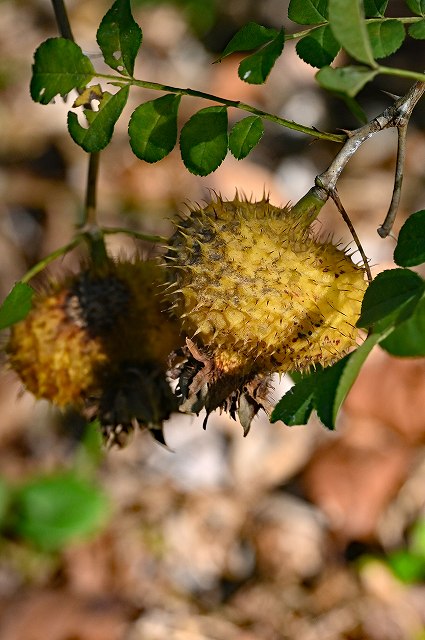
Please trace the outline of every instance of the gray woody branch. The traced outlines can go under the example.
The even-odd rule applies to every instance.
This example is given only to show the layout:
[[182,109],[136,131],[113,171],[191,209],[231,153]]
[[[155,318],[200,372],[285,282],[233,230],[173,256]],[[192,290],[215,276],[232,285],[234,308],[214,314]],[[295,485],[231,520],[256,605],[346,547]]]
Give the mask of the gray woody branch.
[[348,138],[326,171],[316,177],[315,185],[325,200],[331,196],[335,201],[339,200],[336,191],[336,183],[347,163],[365,141],[381,131],[390,128],[398,128],[398,149],[393,194],[387,215],[378,232],[382,238],[388,236],[392,228],[399,204],[405,156],[405,144],[408,124],[414,108],[425,91],[425,82],[416,82],[405,95],[399,98],[379,115],[365,125],[353,131],[348,133]]

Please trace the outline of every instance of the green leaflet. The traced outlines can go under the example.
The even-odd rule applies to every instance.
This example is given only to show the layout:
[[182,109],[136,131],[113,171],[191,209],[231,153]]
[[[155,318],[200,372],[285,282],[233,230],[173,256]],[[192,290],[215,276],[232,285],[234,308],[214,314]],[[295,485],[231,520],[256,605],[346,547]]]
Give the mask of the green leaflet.
[[362,0],[329,0],[329,22],[334,35],[342,47],[356,60],[372,67],[376,67],[372,49],[368,36],[364,17],[363,4]]
[[77,115],[73,112],[68,112],[68,129],[73,140],[87,152],[96,152],[100,151],[107,146],[112,137],[115,125],[128,99],[129,87],[125,86],[120,89],[114,96],[108,92],[103,92],[98,111],[93,111],[85,108],[84,113],[88,122],[88,128],[83,127],[79,124]]
[[80,47],[72,41],[62,38],[50,38],[41,44],[37,49],[34,56],[33,72],[30,85],[30,92],[33,100],[42,104],[47,104],[57,95],[64,97],[73,89],[83,89],[95,74],[95,70],[89,58],[84,55]]
[[209,107],[202,109],[193,115],[183,127],[180,136],[180,148],[183,161],[188,170],[192,173],[203,176],[207,175],[219,167],[226,155],[228,147],[227,122],[227,107]]
[[5,299],[0,307],[0,331],[24,319],[28,314],[31,309],[34,290],[28,284],[21,282],[17,282],[14,286],[11,291]]
[[259,116],[249,116],[241,120],[234,125],[229,136],[229,148],[232,154],[239,160],[245,158],[258,143],[263,135],[264,129],[262,121]]
[[106,64],[121,73],[133,75],[135,59],[139,50],[142,40],[142,31],[138,24],[134,21],[129,0],[116,0],[102,20],[97,33],[97,41],[102,51]]
[[173,94],[168,94],[154,100],[144,103],[135,109],[130,119],[129,128],[130,145],[134,153],[138,158],[151,163],[159,161],[171,152],[177,142],[177,117],[181,96]]
[[417,266],[425,261],[425,210],[421,210],[410,215],[404,224],[400,231],[397,244],[394,253],[394,261],[399,265],[405,267]]

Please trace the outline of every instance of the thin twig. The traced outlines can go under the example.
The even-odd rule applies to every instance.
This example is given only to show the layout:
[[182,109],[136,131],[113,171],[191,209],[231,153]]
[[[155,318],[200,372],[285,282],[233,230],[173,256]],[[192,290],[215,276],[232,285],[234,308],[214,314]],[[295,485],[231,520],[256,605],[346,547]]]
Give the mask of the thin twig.
[[367,257],[363,249],[362,245],[353,225],[346,211],[343,206],[336,189],[331,192],[330,196],[335,203],[341,215],[348,227],[359,252],[363,261],[365,270],[369,283],[372,282],[372,276]]
[[406,142],[408,123],[407,121],[405,125],[398,128],[398,141],[396,165],[393,192],[391,202],[387,214],[383,223],[377,230],[380,237],[385,238],[390,234],[396,217],[400,201],[406,150]]
[[[377,133],[385,129],[394,128],[401,130],[406,128],[414,108],[425,91],[425,82],[416,82],[405,95],[399,98],[379,115],[365,125],[355,130],[349,134],[348,138],[326,171],[316,177],[316,186],[323,188],[331,197],[336,189],[336,184],[347,163],[363,143]],[[401,141],[402,146],[400,151],[400,135],[399,137],[399,150],[400,158],[398,162],[395,180],[399,185],[394,185],[395,199],[399,195],[397,191],[401,186],[400,171],[402,174],[402,165],[404,150],[404,140]],[[395,201],[390,213],[393,224],[396,213]]]
[[95,225],[96,223],[97,188],[97,182],[99,166],[99,153],[94,152],[90,154],[87,177],[86,192],[84,216],[81,223],[81,227],[88,225]]

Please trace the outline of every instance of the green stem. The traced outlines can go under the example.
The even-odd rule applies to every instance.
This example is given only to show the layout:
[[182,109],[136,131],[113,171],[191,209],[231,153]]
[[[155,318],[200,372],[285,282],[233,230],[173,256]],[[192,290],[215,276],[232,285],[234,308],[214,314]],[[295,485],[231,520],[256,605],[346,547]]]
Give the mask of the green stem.
[[83,217],[79,227],[83,227],[87,225],[96,225],[97,184],[97,180],[99,167],[99,152],[95,153],[91,153],[89,157],[89,161],[87,177],[85,208]]
[[52,0],[53,8],[58,29],[62,37],[70,40],[74,41],[73,33],[72,32],[67,13],[63,0]]
[[377,69],[377,72],[381,74],[396,76],[410,79],[421,82],[425,82],[425,74],[417,72],[402,69],[385,67],[380,65]]
[[[410,17],[401,17],[397,18],[387,17],[383,17],[369,18],[365,19],[365,24],[376,23],[383,23],[387,21],[396,19],[399,22],[406,24],[410,24],[414,23],[419,22],[424,19],[420,16],[412,16]],[[317,29],[329,25],[329,22],[325,21],[317,24],[301,31],[291,34],[285,34],[285,41],[297,39],[304,37],[308,35]]]
[[48,255],[40,261],[27,272],[21,279],[22,282],[27,283],[35,276],[46,268],[46,266],[58,258],[64,255],[72,250],[76,247],[81,243],[83,239],[83,235],[77,235],[71,242],[66,245],[59,248]]
[[[197,97],[231,107],[246,111],[259,116],[264,119],[275,123],[290,129],[312,136],[316,138],[339,143],[344,143],[346,139],[346,135],[335,134],[323,132],[317,130],[283,118],[259,109],[251,105],[238,101],[226,99],[215,95],[195,90],[189,88],[185,89],[155,82],[144,81],[124,76],[119,84],[128,84],[142,88],[165,92],[185,96]],[[117,76],[105,74],[96,74],[97,77],[112,81],[116,84]]]

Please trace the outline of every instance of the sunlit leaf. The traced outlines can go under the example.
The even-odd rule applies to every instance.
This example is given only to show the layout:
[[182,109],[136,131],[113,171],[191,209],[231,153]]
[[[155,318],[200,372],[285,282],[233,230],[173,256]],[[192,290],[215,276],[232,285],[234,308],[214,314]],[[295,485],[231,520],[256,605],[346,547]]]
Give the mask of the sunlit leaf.
[[217,169],[224,159],[227,153],[228,146],[227,123],[227,107],[207,107],[195,113],[183,127],[180,136],[180,148],[183,161],[188,170],[197,175],[205,176]]
[[0,308],[0,331],[24,319],[28,314],[31,309],[32,299],[34,291],[28,284],[21,282],[17,282],[3,302]]
[[218,61],[235,52],[248,51],[254,50],[275,39],[279,33],[279,31],[275,29],[265,27],[254,22],[249,22],[240,29],[232,38],[225,48]]
[[403,23],[395,18],[394,20],[387,20],[380,22],[372,22],[367,25],[367,30],[373,52],[374,57],[379,59],[390,55],[399,49],[405,38],[405,31]]
[[87,152],[97,152],[106,147],[112,137],[115,125],[128,99],[129,86],[121,88],[114,96],[108,92],[104,92],[97,111],[88,109],[83,110],[88,122],[88,127],[86,128],[80,125],[77,115],[73,112],[68,112],[68,129],[73,140]]
[[425,282],[419,275],[408,269],[397,268],[384,271],[378,274],[366,290],[362,303],[361,315],[357,323],[358,327],[369,328],[373,327],[378,323],[388,318],[388,322],[380,325],[382,326],[395,323],[407,304],[412,300],[417,299],[422,295],[425,289]]
[[291,0],[288,9],[288,15],[289,19],[299,24],[319,24],[326,21],[328,16],[328,0]]
[[329,66],[323,67],[316,75],[316,79],[323,88],[336,93],[346,94],[350,97],[354,97],[361,89],[377,75],[377,71],[372,70],[368,67],[360,66],[350,66],[337,68],[333,68]]
[[369,65],[373,67],[376,66],[374,59],[371,45],[369,40],[364,17],[363,4],[362,0],[329,0],[329,22],[334,35],[343,48],[354,58],[358,61]]
[[247,57],[239,64],[238,73],[239,77],[244,81],[250,84],[261,84],[265,82],[278,57],[281,55],[284,45],[284,33],[283,28],[272,41],[265,45],[255,53]]
[[142,32],[138,24],[134,21],[129,0],[116,0],[102,20],[97,33],[97,41],[101,49],[106,63],[112,68],[122,73],[126,73],[131,76],[134,70],[134,63],[142,41]]
[[105,495],[100,490],[84,480],[69,473],[38,478],[21,487],[15,494],[13,502],[13,529],[17,534],[29,540],[42,549],[49,550],[59,549],[71,540],[94,533],[105,520],[108,510],[108,503]]
[[333,35],[331,28],[327,25],[313,30],[306,36],[300,39],[296,46],[296,50],[299,57],[307,63],[314,67],[322,67],[331,63],[334,59],[340,49],[340,45]]
[[64,38],[50,38],[39,46],[34,55],[33,73],[30,85],[30,92],[33,100],[42,104],[47,104],[57,95],[65,97],[72,89],[83,89],[95,74],[94,68],[88,57],[84,55],[80,47],[72,41]]
[[129,128],[130,145],[136,156],[141,159],[151,163],[161,160],[174,148],[177,140],[177,117],[181,96],[173,94],[168,94],[156,99],[145,103],[136,108],[130,119]]
[[264,132],[264,128],[261,118],[257,116],[249,116],[236,123],[231,130],[229,137],[229,148],[233,155],[239,160],[245,158],[250,152],[259,142]]
[[415,266],[425,262],[425,210],[421,210],[410,215],[402,227],[400,231],[397,244],[394,253],[394,260],[399,266],[408,267]]

